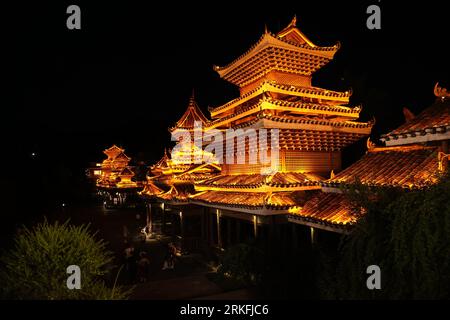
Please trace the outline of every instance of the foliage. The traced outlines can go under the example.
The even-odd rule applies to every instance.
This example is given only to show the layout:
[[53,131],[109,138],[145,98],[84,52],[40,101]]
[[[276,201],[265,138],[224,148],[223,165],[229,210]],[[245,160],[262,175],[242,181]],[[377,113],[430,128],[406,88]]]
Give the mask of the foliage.
[[389,257],[392,264],[392,283],[387,288],[391,297],[396,298],[431,299],[450,298],[450,179],[448,179],[424,192],[415,192],[404,195],[388,207],[388,212],[395,217],[393,221],[392,233],[390,239],[391,252]]
[[221,262],[218,269],[218,275],[222,278],[220,283],[224,283],[223,279],[227,278],[240,283],[245,286],[256,286],[262,297],[274,299],[292,298],[292,297],[309,299],[317,294],[314,287],[315,269],[317,261],[317,254],[320,250],[315,249],[308,245],[304,248],[301,248],[294,253],[278,238],[273,238],[269,245],[262,243],[255,242],[243,243],[227,248],[221,258]]
[[[450,179],[446,176],[440,183],[423,190],[411,191],[371,189],[358,183],[347,193],[356,206],[364,208],[365,214],[351,234],[343,238],[339,252],[336,256],[329,255],[321,258],[335,266],[323,268],[319,282],[319,287],[323,298],[354,299],[422,299],[449,298],[450,292]],[[382,290],[368,290],[366,286],[367,275],[366,268],[373,264],[381,267]]]
[[[14,248],[2,257],[1,262],[0,282],[2,283],[1,291],[2,297],[10,299],[47,299],[51,300],[70,299],[124,299],[129,294],[119,287],[108,288],[103,279],[106,274],[105,268],[112,263],[113,255],[106,250],[105,242],[101,240],[97,241],[89,231],[89,226],[71,226],[68,221],[62,224],[57,223],[49,224],[46,220],[31,229],[24,228],[16,236],[14,242]],[[67,288],[66,282],[70,274],[65,273],[68,265],[78,265],[81,270],[81,290],[71,290]]]
[[241,243],[227,249],[221,258],[221,261],[217,272],[223,276],[232,278],[245,284],[255,284],[259,283],[261,276],[261,268],[263,265],[264,254],[262,250],[258,248],[258,246],[251,244]]

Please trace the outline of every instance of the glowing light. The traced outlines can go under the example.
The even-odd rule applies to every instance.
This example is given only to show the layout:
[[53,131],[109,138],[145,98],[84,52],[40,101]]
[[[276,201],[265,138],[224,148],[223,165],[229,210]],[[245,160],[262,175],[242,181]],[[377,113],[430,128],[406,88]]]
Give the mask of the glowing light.
[[314,244],[315,240],[315,229],[312,227],[310,227],[310,233],[311,239],[311,243]]
[[255,238],[256,238],[258,234],[258,227],[257,216],[255,215],[254,214],[253,219],[254,234]]

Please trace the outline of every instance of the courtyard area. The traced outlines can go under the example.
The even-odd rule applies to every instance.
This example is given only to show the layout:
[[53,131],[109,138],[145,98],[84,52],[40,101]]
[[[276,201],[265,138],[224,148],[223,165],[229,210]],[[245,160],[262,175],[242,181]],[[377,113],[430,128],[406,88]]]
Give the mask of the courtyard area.
[[[108,249],[113,252],[116,259],[111,281],[113,282],[119,269],[118,283],[127,287],[134,286],[133,292],[130,299],[166,300],[181,299],[251,299],[256,297],[252,290],[244,288],[224,288],[211,280],[214,271],[215,263],[206,259],[203,255],[196,253],[185,254],[177,257],[174,270],[163,270],[164,260],[167,253],[167,244],[172,241],[172,237],[159,235],[145,241],[140,231],[145,225],[145,211],[138,209],[105,209],[100,204],[91,206],[75,207],[67,206],[55,215],[61,221],[70,218],[71,222],[77,224],[90,224],[92,232],[97,232],[98,237],[106,240]],[[124,229],[128,236],[128,243],[133,245],[137,253],[146,252],[150,262],[147,282],[138,282],[136,278],[128,273],[124,266],[124,251],[126,247]]]

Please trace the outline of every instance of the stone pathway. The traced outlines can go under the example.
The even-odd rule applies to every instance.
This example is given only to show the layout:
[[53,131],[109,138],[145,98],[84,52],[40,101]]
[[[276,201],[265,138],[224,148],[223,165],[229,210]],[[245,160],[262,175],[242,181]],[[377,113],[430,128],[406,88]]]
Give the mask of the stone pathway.
[[[145,214],[135,209],[105,210],[99,206],[81,208],[68,208],[64,215],[71,218],[72,223],[90,223],[92,231],[98,231],[98,236],[108,242],[108,249],[115,253],[117,266],[122,264],[121,258],[124,249],[123,234],[123,226],[126,225],[137,252],[146,251],[150,261],[149,280],[145,283],[134,283],[135,289],[130,299],[151,300],[191,299],[205,297],[213,297],[223,293],[223,289],[208,279],[206,275],[210,271],[200,255],[189,255],[178,257],[174,270],[162,270],[163,261],[166,253],[166,243],[170,242],[170,237],[160,237],[143,242],[139,240],[139,230],[145,225]],[[119,279],[119,284],[126,284],[126,271],[122,269]],[[136,212],[141,215],[140,219],[136,219]]]

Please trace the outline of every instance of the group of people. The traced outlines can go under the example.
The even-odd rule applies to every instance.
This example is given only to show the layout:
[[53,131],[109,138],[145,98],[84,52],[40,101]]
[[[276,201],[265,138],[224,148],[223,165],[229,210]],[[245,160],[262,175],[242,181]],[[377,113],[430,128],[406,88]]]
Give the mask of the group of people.
[[[125,268],[129,284],[130,283],[138,282],[142,283],[147,281],[149,276],[150,260],[147,251],[139,251],[139,254],[137,254],[138,250],[137,251],[133,245],[126,242],[126,246],[124,252]],[[168,243],[166,249],[166,253],[164,259],[162,270],[174,270],[175,266],[177,249],[173,243]]]
[[143,251],[139,251],[139,255],[137,255],[137,250],[135,250],[134,246],[130,244],[126,247],[124,251],[125,264],[125,268],[128,277],[128,281],[131,283],[137,280],[139,282],[147,282],[149,274],[150,261],[147,252]]

